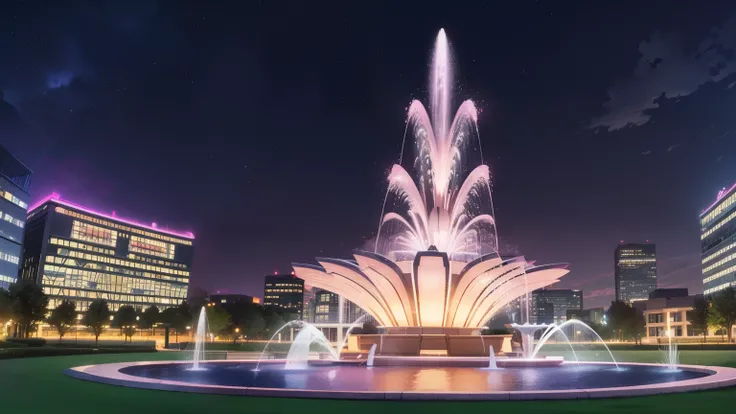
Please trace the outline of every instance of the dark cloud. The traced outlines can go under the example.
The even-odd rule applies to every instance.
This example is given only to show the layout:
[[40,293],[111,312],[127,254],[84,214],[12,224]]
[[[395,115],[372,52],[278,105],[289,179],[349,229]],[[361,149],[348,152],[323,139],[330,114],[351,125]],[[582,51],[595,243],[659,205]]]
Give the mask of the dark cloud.
[[731,18],[717,28],[693,50],[688,50],[686,41],[674,34],[657,32],[639,46],[640,57],[632,75],[618,81],[608,90],[609,100],[604,104],[605,114],[591,121],[590,128],[606,128],[609,132],[629,126],[642,126],[651,120],[651,111],[658,108],[662,100],[682,97],[692,94],[708,82],[717,82],[736,72],[736,62],[731,58],[736,48],[736,19]]

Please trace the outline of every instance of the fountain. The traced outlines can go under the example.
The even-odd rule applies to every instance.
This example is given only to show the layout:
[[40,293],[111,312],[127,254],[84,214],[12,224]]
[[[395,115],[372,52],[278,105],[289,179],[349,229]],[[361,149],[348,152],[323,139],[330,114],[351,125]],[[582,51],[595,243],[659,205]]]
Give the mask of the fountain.
[[679,364],[679,355],[678,346],[677,342],[672,342],[672,334],[671,329],[668,329],[666,334],[668,339],[668,343],[667,347],[665,351],[665,363],[667,366],[667,371],[677,371]]
[[345,334],[342,342],[338,345],[337,352],[338,359],[340,359],[342,352],[348,341],[351,333],[358,325],[361,321],[365,319],[365,318],[370,315],[366,313],[361,316],[354,321],[349,327]]
[[368,354],[366,366],[369,367],[373,367],[374,363],[375,353],[377,348],[377,344],[372,344]]
[[205,360],[205,348],[207,324],[206,307],[202,307],[198,320],[194,340],[195,340],[195,344],[193,356],[193,362],[190,370],[195,371],[202,371],[207,369],[200,366],[200,361]]
[[[339,356],[317,328],[302,321],[290,321],[271,336],[258,360],[202,362],[205,323],[201,318],[197,331],[194,368],[209,370],[204,376],[190,371],[190,363],[154,361],[95,365],[72,368],[65,373],[87,380],[146,388],[240,395],[259,395],[316,398],[405,399],[489,399],[600,398],[629,395],[633,386],[637,395],[658,394],[736,385],[736,368],[680,366],[678,370],[663,370],[664,364],[621,364],[625,370],[611,370],[618,361],[566,363],[560,358],[535,358],[552,337],[567,326],[584,327],[578,320],[559,324],[529,324],[528,315],[513,327],[522,334],[522,358],[495,355],[495,349],[502,349],[511,335],[483,335],[481,331],[487,321],[519,297],[528,298],[529,292],[554,284],[568,272],[566,264],[537,265],[523,257],[500,257],[491,194],[490,168],[481,159],[475,164],[469,157],[481,155],[477,126],[478,111],[472,101],[464,101],[451,119],[452,77],[449,45],[444,30],[437,35],[431,74],[430,114],[419,101],[413,101],[408,109],[405,137],[411,134],[416,145],[414,157],[404,157],[403,148],[397,165],[392,166],[373,251],[354,251],[352,259],[316,258],[317,264],[293,263],[295,274],[310,285],[333,292],[365,309],[383,329],[380,334],[362,334],[357,338],[360,350],[370,346],[366,365],[359,361],[338,361]],[[283,329],[299,328],[285,361],[261,365],[271,343]],[[309,350],[314,345],[322,347],[332,360],[309,364]],[[669,339],[667,367],[676,368],[676,346]],[[542,335],[535,346],[534,334],[542,329]],[[422,356],[425,350],[442,356]]]
[[339,359],[337,354],[320,330],[312,325],[305,323],[303,328],[297,335],[292,344],[289,350],[285,366],[285,370],[303,370],[308,368],[308,362],[311,345],[316,343],[330,353],[331,358],[335,361]]
[[[284,329],[289,328],[297,328],[301,329],[300,333],[294,339],[287,355],[287,361],[290,359],[288,355],[292,355],[292,367],[300,366],[297,360],[301,358],[308,358],[309,350],[311,343],[316,341],[321,344],[327,344],[326,348],[330,351],[333,359],[338,360],[339,358],[335,352],[329,344],[329,342],[319,330],[312,325],[306,322],[298,320],[294,320],[286,323],[274,333],[264,347],[260,355],[254,371],[259,371],[260,365],[264,357],[268,351],[269,346]],[[312,340],[307,344],[306,351],[306,357],[304,357],[304,345],[308,340]],[[305,335],[300,338],[301,331],[306,331]],[[297,350],[293,347],[297,345]]]
[[495,354],[495,352],[493,346],[489,346],[489,364],[487,369],[492,370],[494,370],[499,369],[497,365]]

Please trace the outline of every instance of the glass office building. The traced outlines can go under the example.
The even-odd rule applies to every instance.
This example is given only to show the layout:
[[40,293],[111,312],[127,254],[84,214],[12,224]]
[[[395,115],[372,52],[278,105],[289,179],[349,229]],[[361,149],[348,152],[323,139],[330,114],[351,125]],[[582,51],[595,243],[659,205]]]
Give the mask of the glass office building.
[[91,301],[98,299],[107,300],[111,309],[116,310],[123,305],[131,305],[139,309],[154,305],[162,309],[177,305],[186,299],[193,255],[193,234],[158,228],[155,223],[148,225],[102,213],[62,199],[55,193],[30,208],[28,212],[20,276],[24,279],[37,281],[50,298],[49,308],[54,309],[64,298],[75,302],[78,310],[85,310]]
[[29,190],[32,172],[8,152],[4,147],[0,146],[0,288],[8,289],[9,285],[15,282],[18,275],[20,259],[22,255],[22,247],[29,196]]
[[575,311],[582,312],[583,306],[583,294],[581,290],[563,289],[539,289],[531,292],[531,323],[555,323],[559,324],[568,320],[568,311]]
[[302,319],[303,313],[304,285],[304,281],[293,275],[282,275],[276,274],[265,276],[263,306],[276,308],[285,312],[294,313],[298,315],[298,319]]
[[700,216],[701,234],[701,254],[704,294],[709,295],[730,286],[736,285],[736,183],[731,188],[720,191],[715,202],[702,212]]
[[656,289],[657,272],[656,259],[656,248],[654,244],[619,244],[615,250],[614,257],[614,267],[616,300],[630,303],[641,300],[647,300],[650,293]]

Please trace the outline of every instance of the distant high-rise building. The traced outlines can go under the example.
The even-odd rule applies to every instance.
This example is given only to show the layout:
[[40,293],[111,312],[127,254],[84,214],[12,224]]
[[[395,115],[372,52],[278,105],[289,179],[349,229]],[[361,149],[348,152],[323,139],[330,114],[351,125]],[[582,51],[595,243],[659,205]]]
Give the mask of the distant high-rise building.
[[340,299],[337,294],[323,290],[319,290],[315,292],[315,300],[314,323],[340,323],[340,309],[339,307]]
[[283,275],[276,274],[265,276],[265,280],[263,305],[267,307],[274,307],[286,312],[297,314],[300,320],[303,314],[304,284],[303,280],[291,274]]
[[716,201],[703,211],[700,216],[701,236],[702,270],[704,289],[704,294],[708,295],[736,284],[736,183],[728,189],[724,189],[719,192]]
[[657,272],[656,257],[656,249],[654,244],[632,244],[634,243],[625,244],[621,243],[616,247],[614,256],[615,290],[617,301],[623,301],[629,303],[640,300],[647,300],[649,297],[649,293],[656,289],[656,276]]
[[582,291],[578,290],[564,289],[539,289],[532,292],[531,297],[531,323],[561,323],[567,321],[568,310],[573,310],[582,311],[583,305],[583,298]]
[[21,278],[38,282],[49,297],[49,308],[54,309],[64,298],[76,302],[77,310],[84,311],[94,299],[105,299],[113,311],[123,305],[131,305],[139,309],[152,305],[162,309],[177,305],[186,299],[193,256],[193,234],[163,229],[154,224],[147,225],[100,212],[62,199],[56,194],[52,194],[29,208],[23,246],[23,259],[21,267]]
[[8,152],[4,147],[0,146],[0,288],[8,288],[10,284],[15,282],[19,273],[19,265],[22,254],[22,246],[28,206],[30,181],[32,172]]
[[209,304],[215,306],[219,306],[225,308],[234,307],[243,304],[257,304],[261,303],[259,298],[248,295],[243,294],[221,293],[216,293],[210,295],[207,299]]

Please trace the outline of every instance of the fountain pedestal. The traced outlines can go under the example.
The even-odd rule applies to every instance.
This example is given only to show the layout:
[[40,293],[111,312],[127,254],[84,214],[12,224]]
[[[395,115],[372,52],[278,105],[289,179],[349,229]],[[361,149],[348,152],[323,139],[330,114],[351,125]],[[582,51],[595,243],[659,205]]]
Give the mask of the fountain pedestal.
[[534,334],[538,331],[543,329],[546,330],[556,325],[553,324],[531,324],[527,323],[525,324],[510,324],[511,328],[517,330],[520,334],[522,342],[522,357],[525,359],[531,359],[534,349]]

